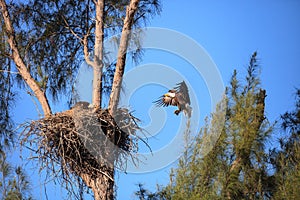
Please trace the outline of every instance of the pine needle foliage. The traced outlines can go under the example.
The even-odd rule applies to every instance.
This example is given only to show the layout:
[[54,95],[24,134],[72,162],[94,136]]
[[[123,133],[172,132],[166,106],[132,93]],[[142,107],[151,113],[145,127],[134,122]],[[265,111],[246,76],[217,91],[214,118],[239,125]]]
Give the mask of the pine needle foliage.
[[[50,157],[52,163],[63,164],[73,175],[81,178],[80,182],[84,182],[93,192],[95,199],[113,199],[114,171],[114,158],[108,176],[98,175],[103,174],[93,168],[99,168],[99,163],[93,162],[94,156],[86,156],[85,151],[81,154],[72,150],[82,150],[82,144],[78,138],[77,130],[74,126],[68,127],[75,119],[71,117],[53,114],[53,105],[58,103],[62,105],[79,103],[72,99],[73,87],[79,66],[84,62],[93,68],[93,88],[91,92],[93,99],[90,103],[93,108],[90,121],[99,122],[98,127],[108,130],[105,136],[109,136],[108,132],[112,133],[111,138],[125,153],[136,151],[136,140],[129,137],[132,133],[124,134],[119,127],[128,128],[132,118],[128,111],[123,120],[118,120],[121,124],[115,124],[107,115],[96,116],[102,105],[102,95],[111,93],[114,100],[109,103],[113,108],[117,107],[119,90],[124,72],[127,57],[131,57],[135,60],[141,59],[140,37],[132,35],[131,30],[144,27],[148,19],[161,12],[160,0],[124,0],[120,1],[112,0],[100,1],[84,0],[46,0],[10,1],[0,0],[1,8],[0,27],[0,117],[0,150],[4,141],[11,141],[9,137],[13,128],[11,120],[12,109],[10,105],[15,100],[13,91],[17,93],[22,90],[29,94],[35,103],[39,103],[44,115],[44,120],[38,120],[26,129],[37,137],[49,135],[44,133],[52,133],[50,139],[45,137],[38,142],[45,141],[46,146],[36,146],[37,150],[47,162]],[[105,48],[104,40],[118,33],[115,44],[120,53],[114,58],[120,61],[110,60],[104,56],[112,49]],[[111,122],[108,128],[99,124],[101,120]],[[129,48],[127,43],[133,43],[138,47],[136,51]],[[109,115],[115,117],[116,109],[109,108]],[[88,163],[91,170],[84,170],[84,164]],[[57,137],[56,133],[67,133],[62,137]],[[88,158],[87,162],[80,160],[80,158]],[[73,186],[73,182],[62,178],[69,183]],[[129,50],[133,55],[126,56]],[[54,124],[61,127],[53,129]],[[65,139],[64,143],[56,140]],[[22,142],[30,142],[25,138]],[[68,162],[55,162],[59,160]],[[114,134],[121,137],[115,138]],[[12,83],[18,83],[13,87]],[[128,126],[122,126],[123,122]],[[87,123],[93,125],[98,123]],[[60,120],[68,124],[63,124]],[[47,156],[43,156],[45,151]],[[58,155],[62,158],[54,157]],[[88,159],[92,157],[92,161]]]
[[22,168],[20,166],[16,167],[14,167],[7,161],[7,157],[4,151],[1,151],[0,154],[0,198],[4,200],[31,200],[33,199],[31,195],[30,190],[31,190],[29,181],[27,176],[24,172]]
[[280,146],[280,150],[274,148],[271,152],[270,160],[273,165],[275,169],[274,175],[276,182],[275,188],[274,199],[300,199],[300,195],[299,191],[300,185],[300,89],[298,89],[296,95],[296,102],[294,111],[287,112],[281,116],[282,122],[282,127],[284,131],[284,135],[279,141]]
[[[179,161],[177,169],[172,169],[170,176],[170,181],[168,185],[162,189],[158,190],[157,194],[163,194],[160,199],[168,199],[177,200],[188,199],[192,200],[229,199],[267,199],[271,196],[266,183],[270,181],[267,170],[267,160],[265,150],[265,143],[272,130],[272,128],[265,117],[265,103],[266,91],[261,88],[259,75],[260,73],[260,67],[257,58],[257,53],[253,52],[247,70],[247,74],[244,80],[239,80],[237,70],[234,71],[230,82],[230,86],[226,89],[226,94],[222,102],[217,106],[215,111],[206,121],[204,126],[191,142],[187,148],[183,156]],[[219,130],[219,137],[214,142],[212,135]],[[226,106],[226,115],[220,115],[224,110],[224,103]],[[224,123],[219,123],[221,117],[225,117]],[[210,148],[205,148],[210,144],[215,144]]]

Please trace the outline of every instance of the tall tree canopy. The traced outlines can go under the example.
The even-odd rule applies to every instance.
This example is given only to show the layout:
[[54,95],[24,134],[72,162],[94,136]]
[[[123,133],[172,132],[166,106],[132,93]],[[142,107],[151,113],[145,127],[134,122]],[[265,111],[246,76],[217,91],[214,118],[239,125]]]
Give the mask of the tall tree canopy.
[[296,189],[300,187],[300,91],[298,88],[296,95],[296,99],[295,110],[287,112],[281,116],[282,122],[282,127],[284,131],[283,136],[279,140],[280,148],[273,148],[270,155],[270,161],[274,167],[275,170],[274,177],[276,181],[275,187],[274,194],[275,199],[299,199],[300,197],[299,191]]
[[[12,1],[6,6],[5,1],[1,1],[1,4],[3,17],[1,21],[2,27],[1,60],[2,70],[13,71],[20,65],[27,71],[37,84],[41,91],[55,100],[58,100],[59,95],[64,95],[71,90],[73,77],[76,75],[76,70],[81,63],[85,60],[88,64],[95,68],[99,68],[101,73],[103,65],[106,67],[115,67],[110,63],[105,63],[105,59],[103,49],[103,39],[122,32],[128,34],[133,26],[138,28],[144,25],[150,17],[160,12],[159,0],[125,1],[93,1],[89,0],[75,1],[71,0],[67,1],[62,0],[56,1],[36,1],[16,2]],[[126,12],[126,8],[129,3],[136,6],[135,13]],[[20,74],[13,77],[21,79]],[[98,102],[94,102],[99,104],[99,95],[93,95],[98,97]],[[15,62],[12,62],[12,54]],[[126,15],[128,19],[125,24]],[[124,38],[125,41],[130,38]],[[38,91],[32,91],[34,94]]]
[[[237,71],[234,71],[224,100],[227,106],[224,124],[220,124],[220,116],[225,116],[219,114],[224,108],[221,103],[216,108],[216,110],[207,121],[205,125],[195,137],[191,140],[178,164],[177,168],[172,170],[170,176],[170,183],[165,187],[160,187],[157,192],[153,194],[141,187],[137,194],[142,199],[208,199],[264,199],[269,197],[271,192],[268,187],[269,178],[267,168],[268,165],[265,150],[265,143],[272,129],[265,117],[265,103],[266,91],[260,87],[260,80],[259,75],[260,69],[255,52],[251,57],[247,70],[247,75],[243,81],[239,80]],[[213,142],[211,137],[217,129],[221,133],[210,152],[205,150],[206,146]]]
[[[54,102],[62,103],[62,98],[71,101],[72,88],[78,67],[82,62],[86,62],[93,70],[93,86],[91,106],[93,110],[90,116],[103,117],[112,122],[105,125],[112,130],[105,129],[105,134],[110,136],[110,140],[115,144],[121,140],[116,140],[115,130],[112,126],[117,126],[111,116],[118,116],[117,111],[120,92],[126,62],[128,45],[132,39],[138,44],[139,38],[132,37],[132,30],[143,26],[151,17],[160,12],[160,5],[159,0],[126,0],[122,1],[108,0],[53,0],[41,1],[37,0],[21,1],[10,1],[0,0],[1,21],[0,68],[0,93],[1,97],[0,106],[1,110],[0,121],[2,141],[8,142],[12,134],[11,105],[14,100],[14,94],[23,89],[38,102],[45,118],[29,128],[30,132],[40,136],[44,133],[49,133],[48,127],[42,127],[46,124],[57,123],[52,107]],[[50,143],[60,140],[44,141],[50,149],[43,151],[49,153],[44,158],[51,158],[52,162],[59,160],[63,170],[69,168],[74,175],[80,177],[88,187],[92,188],[96,199],[113,199],[113,182],[114,169],[101,166],[102,176],[88,173],[83,171],[84,164],[88,163],[96,166],[94,156],[88,160],[77,159],[78,163],[71,165],[74,160],[68,148],[64,149],[69,152],[67,160],[63,158],[66,152],[62,152],[61,143],[53,149]],[[117,38],[118,54],[114,63],[107,62],[103,40],[115,34],[121,35]],[[130,152],[129,143],[130,137],[118,129],[118,133],[124,138],[122,149]],[[102,96],[105,91],[110,97],[107,110],[109,116],[104,109],[100,112],[102,103]],[[70,125],[73,119],[70,115],[74,115],[75,111],[66,112],[57,118],[67,120]],[[65,129],[65,124],[60,124],[60,129],[53,132],[70,133]],[[75,139],[73,145],[81,148],[81,139]],[[52,157],[53,152],[60,156],[56,160]],[[136,56],[141,49],[131,55]],[[121,109],[121,113],[126,112]],[[127,116],[132,116],[127,112]],[[73,137],[73,133],[68,136]],[[50,137],[42,137],[45,139]]]
[[4,200],[11,200],[20,199],[29,200],[33,199],[30,192],[30,184],[28,180],[28,178],[21,167],[19,166],[15,168],[11,166],[11,164],[7,162],[7,157],[4,151],[1,151],[0,154],[0,198]]

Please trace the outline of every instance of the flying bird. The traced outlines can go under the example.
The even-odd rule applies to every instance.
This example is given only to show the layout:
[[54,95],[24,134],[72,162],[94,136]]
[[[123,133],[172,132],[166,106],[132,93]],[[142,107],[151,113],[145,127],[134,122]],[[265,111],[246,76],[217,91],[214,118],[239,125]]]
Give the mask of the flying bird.
[[190,99],[189,95],[188,88],[185,82],[183,80],[182,82],[177,84],[177,86],[173,89],[170,90],[159,98],[159,99],[153,102],[154,104],[155,102],[156,106],[161,106],[165,107],[170,106],[176,106],[179,108],[174,112],[177,116],[182,110],[189,118],[191,115]]

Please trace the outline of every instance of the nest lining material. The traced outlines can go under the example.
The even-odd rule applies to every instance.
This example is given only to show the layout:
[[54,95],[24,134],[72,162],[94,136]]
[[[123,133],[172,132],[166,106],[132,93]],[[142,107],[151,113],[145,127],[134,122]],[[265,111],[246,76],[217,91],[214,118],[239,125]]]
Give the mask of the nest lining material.
[[28,126],[25,132],[24,142],[28,142],[36,146],[39,159],[42,163],[42,168],[47,168],[53,170],[54,174],[58,174],[54,166],[58,163],[62,174],[64,175],[74,173],[78,174],[83,173],[98,177],[99,173],[102,174],[109,169],[113,168],[116,163],[118,167],[124,170],[125,162],[124,158],[127,159],[129,155],[134,162],[134,158],[131,153],[137,151],[137,143],[140,138],[136,134],[140,128],[137,124],[138,120],[126,109],[118,109],[114,118],[109,114],[107,110],[99,110],[93,113],[91,109],[85,109],[81,108],[72,109],[46,118],[31,122]]

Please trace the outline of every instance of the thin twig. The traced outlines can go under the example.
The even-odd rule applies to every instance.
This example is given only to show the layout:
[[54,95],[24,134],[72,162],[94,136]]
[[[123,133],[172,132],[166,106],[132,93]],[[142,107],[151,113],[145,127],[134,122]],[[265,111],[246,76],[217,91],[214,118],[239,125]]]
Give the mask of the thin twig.
[[76,33],[75,32],[70,26],[64,16],[62,16],[63,19],[66,25],[66,27],[64,28],[66,28],[78,39],[82,42],[84,40]]
[[6,70],[0,70],[0,72],[10,73],[13,74],[19,74],[19,72],[17,72]]
[[[28,148],[38,154],[37,157],[41,163],[41,170],[46,169],[51,175],[51,177],[56,177],[65,182],[66,186],[73,182],[73,179],[76,175],[84,173],[91,177],[101,178],[101,176],[107,177],[110,181],[114,181],[113,177],[110,171],[112,168],[126,169],[127,163],[130,159],[136,165],[139,160],[131,152],[136,152],[138,140],[148,143],[145,140],[137,136],[136,131],[141,130],[136,123],[139,120],[126,110],[120,110],[119,117],[120,128],[109,114],[107,110],[101,110],[97,113],[92,113],[90,109],[76,111],[71,110],[56,114],[44,119],[37,120],[23,126],[25,131],[23,132],[25,141],[22,141],[26,148],[26,142],[33,145]],[[96,143],[93,138],[95,133],[87,128],[90,126],[98,126],[103,130],[107,137],[106,139],[100,141],[103,148],[103,157],[94,156],[85,146],[84,139]],[[112,142],[120,148],[112,152],[109,148],[105,148],[108,142]],[[117,166],[110,166],[111,163],[117,163]],[[72,186],[68,188],[72,191]]]

